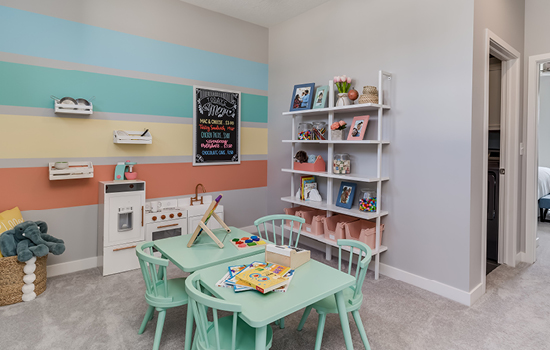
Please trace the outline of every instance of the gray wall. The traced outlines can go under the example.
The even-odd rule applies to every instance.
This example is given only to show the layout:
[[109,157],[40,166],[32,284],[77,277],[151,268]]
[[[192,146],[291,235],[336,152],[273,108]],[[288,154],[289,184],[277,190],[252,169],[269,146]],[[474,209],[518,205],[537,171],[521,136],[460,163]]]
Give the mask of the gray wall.
[[483,132],[484,102],[483,97],[484,89],[485,49],[485,29],[487,28],[497,35],[518,51],[523,54],[524,38],[524,0],[484,0],[475,2],[473,48],[473,77],[471,123],[471,168],[470,176],[471,180],[470,221],[470,242],[469,246],[470,262],[470,290],[476,287],[481,281],[481,264],[486,262],[481,262],[481,231],[482,227],[481,216],[484,209],[482,205],[483,167],[483,155],[486,151],[483,142]]
[[[386,120],[391,144],[386,148],[387,163],[384,170],[391,180],[384,186],[383,209],[389,210],[389,215],[383,219],[386,229],[383,242],[390,249],[380,257],[384,264],[466,291],[470,291],[469,266],[471,131],[473,1],[366,1],[341,0],[329,2],[269,30],[269,141],[268,206],[269,213],[281,212],[286,204],[276,199],[289,195],[289,175],[281,173],[280,168],[290,166],[290,147],[280,141],[290,137],[290,118],[280,115],[289,109],[293,85],[311,82],[324,86],[335,75],[345,74],[352,77],[358,92],[365,85],[377,85],[379,69],[394,73],[392,108]],[[367,147],[354,149],[367,157],[372,156],[372,149]]]
[[538,136],[538,142],[539,152],[538,156],[539,166],[548,167],[550,168],[550,76],[541,76],[540,81],[540,87],[539,94],[540,98],[539,113]]

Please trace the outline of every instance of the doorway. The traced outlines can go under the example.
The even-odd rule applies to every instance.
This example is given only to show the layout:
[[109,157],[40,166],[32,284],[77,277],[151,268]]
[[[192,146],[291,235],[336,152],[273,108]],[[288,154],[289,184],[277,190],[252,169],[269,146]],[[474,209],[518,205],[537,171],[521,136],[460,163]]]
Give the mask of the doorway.
[[[528,87],[527,117],[525,137],[526,143],[524,182],[525,203],[524,208],[524,224],[523,228],[525,240],[525,252],[522,260],[528,263],[534,263],[537,259],[536,255],[539,205],[539,200],[546,195],[548,182],[546,178],[546,171],[550,166],[546,160],[546,154],[541,154],[542,150],[546,146],[540,142],[545,142],[541,134],[545,131],[542,130],[550,121],[543,119],[541,112],[547,102],[541,98],[544,89],[550,89],[549,85],[550,77],[548,71],[550,59],[550,53],[546,54],[529,57],[528,73]],[[544,210],[541,217],[545,216]]]
[[500,211],[498,235],[498,253],[497,262],[506,264],[515,268],[517,249],[517,232],[519,212],[518,200],[519,196],[519,149],[520,87],[520,53],[491,31],[486,28],[485,57],[484,98],[483,145],[483,176],[481,248],[481,285],[472,292],[472,303],[480,296],[484,294],[486,289],[487,255],[487,208],[488,204],[489,136],[489,87],[490,59],[491,55],[501,61],[501,116],[500,135],[501,141],[499,161],[499,206]]

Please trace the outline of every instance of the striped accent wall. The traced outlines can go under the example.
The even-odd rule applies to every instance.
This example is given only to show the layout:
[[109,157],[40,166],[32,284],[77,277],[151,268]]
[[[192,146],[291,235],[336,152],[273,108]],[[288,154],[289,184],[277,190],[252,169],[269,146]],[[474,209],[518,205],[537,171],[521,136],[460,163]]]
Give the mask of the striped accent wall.
[[[237,212],[241,201],[254,202],[253,190],[267,187],[267,104],[268,64],[224,54],[224,49],[211,51],[132,34],[133,26],[128,26],[128,31],[120,31],[120,23],[116,30],[92,24],[93,18],[84,23],[14,8],[0,5],[0,125],[0,212],[18,205],[23,212],[32,211],[33,218],[41,217],[46,222],[54,209],[97,205],[98,181],[112,180],[116,162],[127,160],[137,161],[138,178],[147,182],[147,199],[192,195],[197,182],[203,183],[208,192],[231,191],[233,203],[225,203],[226,217],[238,217],[239,224],[253,221],[258,217]],[[192,167],[192,148],[193,85],[241,91],[241,165]],[[61,161],[93,161],[95,174],[93,179],[49,181],[47,163]],[[54,115],[52,96],[93,99],[94,111],[92,116]],[[113,130],[149,130],[153,137],[152,145],[119,145],[113,143]],[[220,16],[181,2],[181,11],[188,16],[195,10],[206,27]],[[53,235],[63,238],[76,233],[54,225],[50,230]],[[255,46],[264,47],[255,42],[236,40],[235,45],[240,45],[248,52]],[[123,21],[141,21],[146,25],[158,27],[164,23],[151,23],[135,14]],[[228,22],[234,21],[236,31],[241,30],[242,22],[227,17]],[[84,230],[81,234],[96,234],[97,227]],[[58,210],[52,221],[63,222]],[[72,254],[71,260],[90,258]],[[162,0],[155,1],[163,11]],[[82,0],[93,7],[93,0]],[[197,33],[181,32],[189,37]],[[247,195],[234,195],[240,190]],[[268,40],[266,29],[262,39]],[[164,10],[174,9],[173,3]],[[267,52],[254,57],[267,56]]]

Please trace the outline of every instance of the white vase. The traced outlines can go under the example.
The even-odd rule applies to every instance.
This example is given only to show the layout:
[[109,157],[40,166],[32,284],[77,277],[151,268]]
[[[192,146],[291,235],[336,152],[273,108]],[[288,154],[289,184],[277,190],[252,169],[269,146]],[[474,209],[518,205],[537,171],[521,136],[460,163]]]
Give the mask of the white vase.
[[335,141],[344,140],[344,130],[331,130],[331,137],[332,141]]
[[338,98],[336,102],[336,106],[345,106],[353,104],[351,100],[349,99],[348,94],[349,93],[338,93]]

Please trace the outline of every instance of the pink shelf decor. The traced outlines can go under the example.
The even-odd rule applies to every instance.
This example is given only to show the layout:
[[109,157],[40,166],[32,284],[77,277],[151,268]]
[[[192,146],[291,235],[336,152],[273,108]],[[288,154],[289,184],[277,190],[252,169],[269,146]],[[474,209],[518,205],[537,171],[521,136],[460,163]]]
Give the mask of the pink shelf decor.
[[326,171],[326,164],[322,157],[320,156],[319,155],[314,163],[304,163],[294,162],[294,170],[304,171],[311,172],[322,172]]

